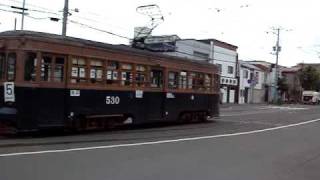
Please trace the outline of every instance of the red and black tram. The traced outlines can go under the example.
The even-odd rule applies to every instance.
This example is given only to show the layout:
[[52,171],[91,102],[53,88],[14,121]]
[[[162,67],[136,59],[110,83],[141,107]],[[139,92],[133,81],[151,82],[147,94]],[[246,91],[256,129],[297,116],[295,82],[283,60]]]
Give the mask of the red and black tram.
[[97,128],[103,128],[123,124],[140,124],[154,122],[177,121],[196,121],[205,120],[209,117],[218,116],[219,112],[219,72],[217,67],[209,63],[168,56],[136,49],[123,45],[113,45],[75,38],[44,33],[25,31],[9,31],[0,33],[0,93],[0,129],[23,131],[31,131],[55,128],[68,128],[82,130]]

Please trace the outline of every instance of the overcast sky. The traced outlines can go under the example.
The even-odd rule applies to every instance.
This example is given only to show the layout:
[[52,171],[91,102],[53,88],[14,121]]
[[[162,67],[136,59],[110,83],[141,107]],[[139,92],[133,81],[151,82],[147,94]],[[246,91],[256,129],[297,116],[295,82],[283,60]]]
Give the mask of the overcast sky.
[[[263,60],[271,62],[275,62],[275,57],[272,53],[272,48],[275,44],[276,40],[276,36],[272,33],[272,27],[283,27],[280,36],[280,43],[282,47],[279,62],[282,65],[291,66],[301,62],[310,63],[320,62],[319,54],[320,50],[320,3],[316,0],[293,0],[289,1],[279,0],[187,0],[109,0],[105,1],[99,0],[82,1],[78,0],[69,0],[69,9],[79,8],[79,12],[71,12],[70,20],[84,24],[103,30],[127,37],[132,38],[134,31],[134,27],[147,25],[151,19],[136,12],[136,7],[143,5],[156,4],[161,8],[165,21],[161,24],[153,31],[153,35],[162,35],[175,34],[182,38],[192,38],[196,39],[213,38],[238,46],[239,58],[243,60]],[[64,4],[64,0],[26,0],[29,16],[34,17],[25,17],[25,24],[24,29],[60,34],[61,32],[61,22],[54,22],[49,20],[48,17],[54,17],[61,18],[62,11]],[[110,43],[119,43],[128,44],[128,39],[118,37],[94,30],[69,21],[67,35],[77,37]],[[3,11],[4,10],[14,10],[5,5],[9,5],[22,6],[22,0],[0,0],[0,32],[13,29],[15,16],[18,21],[18,29],[20,29],[21,21],[21,15]],[[39,10],[48,12],[35,12]]]

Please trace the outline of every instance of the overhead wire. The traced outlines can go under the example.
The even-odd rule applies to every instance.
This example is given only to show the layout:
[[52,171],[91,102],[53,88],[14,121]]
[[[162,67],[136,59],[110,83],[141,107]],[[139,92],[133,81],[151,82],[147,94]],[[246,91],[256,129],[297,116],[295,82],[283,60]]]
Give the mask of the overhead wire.
[[105,33],[116,36],[122,38],[126,39],[131,40],[131,38],[121,35],[105,30],[94,27],[80,22],[72,20],[69,20],[69,22],[80,25],[81,26],[91,29]]

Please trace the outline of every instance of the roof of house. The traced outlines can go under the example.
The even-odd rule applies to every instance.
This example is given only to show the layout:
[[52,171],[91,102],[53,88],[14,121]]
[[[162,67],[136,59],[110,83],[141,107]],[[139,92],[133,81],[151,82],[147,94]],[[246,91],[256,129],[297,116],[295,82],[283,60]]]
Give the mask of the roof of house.
[[252,64],[255,66],[261,69],[261,70],[267,72],[265,71],[270,71],[270,67],[264,66],[266,65],[258,64]]
[[197,40],[204,43],[209,44],[212,42],[215,44],[213,45],[215,45],[226,48],[232,50],[236,51],[238,48],[238,47],[229,43],[224,42],[219,40],[213,39],[200,39],[202,40]]
[[245,61],[239,60],[239,62],[240,66],[245,68],[250,69],[261,71],[263,71],[263,70],[256,66]]
[[289,67],[291,68],[286,67],[284,68],[282,68],[281,71],[283,73],[295,73],[301,70],[301,67]]

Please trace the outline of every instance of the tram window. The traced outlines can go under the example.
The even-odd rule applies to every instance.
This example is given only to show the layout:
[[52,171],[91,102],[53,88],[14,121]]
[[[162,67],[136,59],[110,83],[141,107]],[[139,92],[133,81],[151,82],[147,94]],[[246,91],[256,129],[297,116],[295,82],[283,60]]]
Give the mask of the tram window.
[[4,68],[5,58],[5,54],[4,53],[0,53],[0,79],[3,79]]
[[47,82],[51,81],[51,69],[52,57],[50,56],[43,56],[41,63],[41,80],[44,81],[49,81]]
[[132,68],[132,64],[121,64],[121,71],[122,69],[121,76],[121,85],[127,86],[131,86],[132,84],[133,77]]
[[163,84],[163,72],[160,70],[151,70],[150,75],[151,82],[150,86],[154,88],[162,88]]
[[147,75],[146,72],[147,74],[146,70],[146,66],[142,65],[136,65],[136,85],[139,87],[144,87],[145,85]]
[[107,67],[106,80],[107,84],[114,84],[118,83],[118,75],[119,67],[119,63],[115,61],[108,61],[107,63]]
[[73,83],[86,82],[86,61],[84,59],[80,58],[74,58],[72,59],[72,63],[71,82]]
[[16,54],[14,53],[10,53],[8,54],[7,65],[7,80],[9,81],[13,81],[15,78],[15,72],[16,58]]
[[204,85],[206,90],[209,91],[210,91],[211,87],[211,76],[209,74],[205,74],[204,77]]
[[183,71],[181,73],[180,71],[179,82],[179,88],[182,89],[186,89],[187,87],[187,72]]
[[215,92],[219,92],[220,88],[219,84],[220,86],[220,79],[219,75],[215,74],[213,80],[212,79],[213,83],[213,88]]
[[195,89],[196,81],[195,83],[196,79],[196,74],[194,73],[189,73],[188,80],[188,89]]
[[24,71],[24,80],[27,81],[35,81],[36,79],[36,75],[37,59],[37,54],[32,52],[28,52],[26,56]]
[[196,78],[196,86],[197,88],[195,89],[202,90],[203,90],[204,84],[204,74],[200,73],[197,73]]
[[168,75],[168,88],[175,89],[178,87],[178,73],[176,72],[169,72]]
[[90,63],[90,77],[91,83],[102,82],[103,70],[102,71],[103,66],[103,62],[98,60],[91,60]]
[[54,74],[54,82],[63,82],[64,76],[64,58],[62,57],[56,57],[55,61]]

